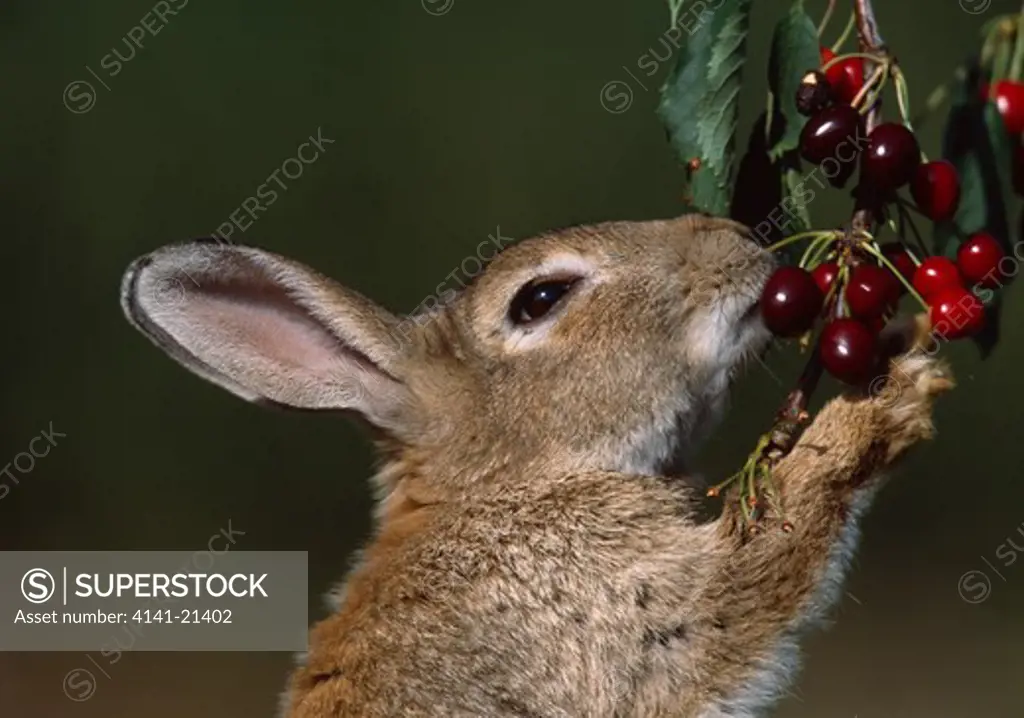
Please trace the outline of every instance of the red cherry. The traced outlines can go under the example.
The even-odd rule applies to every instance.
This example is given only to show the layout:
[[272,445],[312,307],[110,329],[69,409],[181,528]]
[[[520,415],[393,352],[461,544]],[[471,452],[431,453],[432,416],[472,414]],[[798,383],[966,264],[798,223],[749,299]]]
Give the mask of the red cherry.
[[1006,130],[1009,135],[1014,136],[1024,133],[1024,83],[1007,80],[996,82],[993,87],[983,86],[983,92],[985,97],[995,102],[1004,124]]
[[835,263],[822,263],[812,271],[812,276],[823,295],[826,296],[830,290],[832,285],[839,273],[839,266]]
[[939,291],[929,300],[930,306],[929,314],[934,335],[940,339],[953,340],[970,336],[979,332],[985,326],[985,311],[981,301],[972,293],[961,287],[948,287]]
[[877,338],[875,333],[864,324],[854,319],[840,318],[831,322],[822,330],[819,346],[822,366],[831,374],[841,381],[852,384],[860,383],[866,379],[877,363]]
[[[892,242],[881,245],[880,250],[889,262],[893,264],[907,282],[912,282],[917,267],[910,255],[900,243],[896,242]],[[901,293],[905,291],[904,285],[897,280],[898,287]]]
[[946,257],[934,256],[925,259],[917,269],[913,277],[912,283],[915,290],[925,299],[930,301],[931,297],[943,289],[952,288],[962,288],[962,281],[956,264]]
[[[843,161],[851,162],[856,157],[857,139],[861,125],[861,115],[849,105],[835,105],[821,111],[807,121],[801,133],[800,146],[802,157],[814,165],[818,165],[833,157],[840,166]],[[845,142],[850,144],[850,152],[842,153],[845,158],[840,158],[838,150]]]
[[940,222],[952,219],[958,210],[961,192],[959,176],[953,164],[945,159],[919,165],[911,182],[911,193],[915,201],[924,214],[934,221]]
[[960,273],[967,285],[972,286],[979,286],[991,289],[1001,286],[1001,260],[1006,256],[999,243],[992,235],[983,232],[975,234],[962,244],[958,250],[956,263]]
[[920,148],[914,134],[902,124],[884,123],[874,129],[868,137],[868,145],[862,157],[862,177],[872,189],[881,192],[893,191],[903,186],[913,178],[920,164],[921,156]]
[[[863,61],[858,58],[850,58],[839,62],[829,67],[825,74],[837,97],[842,103],[851,104],[865,84]],[[831,49],[823,46],[820,52],[823,67],[837,56]]]
[[872,265],[865,264],[858,267],[851,274],[845,295],[850,312],[854,317],[867,321],[877,319],[898,302],[899,292],[897,281],[888,270]]
[[777,270],[767,282],[763,291],[761,301],[762,316],[767,327],[772,333],[780,337],[792,337],[800,335],[810,329],[822,308],[824,298],[814,279],[807,271],[796,267],[782,267]]

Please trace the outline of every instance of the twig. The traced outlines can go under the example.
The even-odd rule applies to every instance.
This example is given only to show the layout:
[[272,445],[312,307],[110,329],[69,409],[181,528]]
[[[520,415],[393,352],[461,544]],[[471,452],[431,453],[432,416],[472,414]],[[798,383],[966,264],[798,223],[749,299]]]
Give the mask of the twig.
[[[885,50],[884,42],[878,30],[873,7],[872,0],[854,0],[860,47],[861,53],[876,54]],[[870,230],[872,219],[870,209],[861,209],[854,213],[851,225],[854,231],[866,232]],[[880,98],[876,98],[865,116],[865,132],[868,136],[878,124],[880,117]],[[870,77],[874,71],[874,61],[869,58],[863,58],[865,76]]]
[[872,0],[855,0],[855,10],[860,44],[862,52],[877,52],[885,46],[878,29],[873,7]]
[[[780,421],[799,421],[802,413],[806,410],[807,403],[815,390],[823,372],[820,360],[820,350],[816,345],[809,359],[802,372],[796,388],[789,394],[778,415]],[[777,447],[787,449],[792,447]]]

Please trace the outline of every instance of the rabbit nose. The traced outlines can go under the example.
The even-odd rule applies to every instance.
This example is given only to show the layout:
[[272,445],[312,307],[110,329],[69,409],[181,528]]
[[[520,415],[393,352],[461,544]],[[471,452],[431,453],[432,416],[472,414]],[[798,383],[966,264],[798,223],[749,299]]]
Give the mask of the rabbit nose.
[[673,250],[679,252],[690,270],[707,275],[718,275],[743,282],[752,274],[756,276],[766,271],[766,267],[773,266],[773,259],[763,248],[750,228],[739,222],[702,213],[692,213],[679,218],[673,225],[672,240]]
[[698,231],[690,251],[691,266],[701,285],[714,285],[727,294],[737,292],[746,294],[765,283],[775,267],[774,257],[763,249],[746,226],[729,220],[714,219],[705,221],[703,231]]
[[714,218],[705,225],[704,240],[704,251],[718,258],[718,264],[722,266],[738,262],[744,264],[753,261],[757,261],[760,256],[767,254],[753,231],[747,226],[735,221],[718,218]]

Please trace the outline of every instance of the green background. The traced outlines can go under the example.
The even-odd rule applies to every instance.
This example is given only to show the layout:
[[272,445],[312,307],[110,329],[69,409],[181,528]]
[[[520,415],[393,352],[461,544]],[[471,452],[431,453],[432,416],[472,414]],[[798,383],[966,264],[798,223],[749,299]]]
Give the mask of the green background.
[[[512,238],[578,222],[670,216],[681,209],[682,179],[654,113],[664,63],[653,79],[638,70],[639,58],[659,45],[668,14],[661,0],[472,2],[458,0],[447,14],[433,17],[416,1],[274,3],[263,0],[192,0],[112,78],[99,64],[152,7],[150,2],[107,0],[102,3],[8,0],[0,7],[0,168],[3,333],[0,462],[8,462],[50,423],[67,436],[0,501],[0,549],[199,549],[228,522],[239,532],[237,550],[296,549],[310,551],[312,617],[323,616],[321,595],[343,575],[349,557],[369,531],[371,454],[362,432],[339,419],[272,412],[248,405],[193,377],[153,348],[123,320],[117,299],[121,273],[130,260],[163,244],[210,233],[319,127],[336,142],[239,238],[304,261],[398,310],[412,309],[495,229]],[[1008,297],[1004,342],[984,365],[970,345],[949,349],[961,386],[938,410],[939,440],[910,458],[865,522],[865,539],[832,630],[807,640],[805,668],[776,714],[787,718],[1016,717],[1024,714],[1024,560],[1008,565],[995,554],[1010,536],[1024,547],[1024,477],[1019,467],[1024,425],[1024,297],[1019,289]],[[0,714],[25,718],[60,716],[271,716],[292,658],[283,654],[134,654],[111,666],[84,654],[0,654]],[[967,14],[955,0],[876,0],[882,32],[900,56],[917,106],[979,42],[982,22],[1018,5],[998,0],[983,14]],[[703,467],[714,477],[736,468],[794,380],[801,360],[781,351],[766,369],[755,366],[739,389],[729,423],[708,446]],[[742,126],[747,127],[763,102],[770,30],[786,2],[756,2]],[[76,667],[97,673],[96,694],[79,704],[65,698],[61,679]],[[61,101],[64,88],[74,80],[92,80],[98,95],[90,111],[74,115]],[[987,571],[992,583],[988,600],[972,605],[958,596],[958,580],[967,570]],[[849,212],[849,198],[835,191],[811,207],[818,226],[838,225]],[[627,112],[611,114],[599,102],[602,87],[615,79],[630,84],[635,98]],[[920,133],[925,150],[937,155],[941,121],[932,121]],[[109,91],[89,75],[86,64],[105,78]]]

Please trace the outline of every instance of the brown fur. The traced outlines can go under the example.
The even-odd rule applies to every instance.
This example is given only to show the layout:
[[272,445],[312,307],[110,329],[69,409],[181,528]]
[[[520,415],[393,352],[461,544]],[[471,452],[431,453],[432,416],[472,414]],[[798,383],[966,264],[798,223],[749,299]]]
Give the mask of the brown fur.
[[[437,310],[403,321],[293,262],[250,248],[205,244],[166,248],[132,265],[125,278],[124,306],[132,322],[185,366],[247,398],[310,408],[357,410],[380,430],[379,505],[375,535],[336,596],[337,612],[311,630],[309,652],[292,677],[285,704],[287,718],[419,716],[753,717],[774,701],[794,672],[796,638],[829,607],[855,544],[857,519],[879,484],[881,472],[910,446],[931,436],[931,399],[950,385],[941,366],[920,354],[904,357],[884,396],[834,398],[773,474],[794,532],[786,534],[770,516],[766,532],[747,541],[734,500],[715,521],[700,522],[692,489],[671,469],[683,465],[709,424],[721,413],[729,380],[744,359],[764,346],[766,335],[752,309],[772,265],[738,224],[690,215],[681,219],[575,228],[525,241],[502,252],[470,286]],[[509,324],[509,302],[527,281],[570,270],[583,278],[540,327],[525,332]],[[186,275],[192,280],[174,306],[166,299],[166,286]]]

